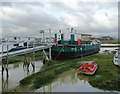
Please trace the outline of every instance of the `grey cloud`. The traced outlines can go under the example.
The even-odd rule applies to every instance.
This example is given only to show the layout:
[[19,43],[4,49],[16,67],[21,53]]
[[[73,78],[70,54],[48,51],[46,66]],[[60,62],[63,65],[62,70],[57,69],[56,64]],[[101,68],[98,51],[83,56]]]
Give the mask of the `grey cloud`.
[[[19,2],[15,3],[3,3],[3,7],[6,8],[10,9],[9,10],[5,9],[2,13],[4,17],[3,18],[3,34],[6,35],[10,35],[11,33],[15,35],[19,34],[20,35],[28,36],[30,35],[35,36],[39,36],[39,30],[41,29],[52,28],[54,33],[60,29],[65,29],[69,27],[73,27],[73,28],[77,29],[78,32],[87,33],[93,33],[93,35],[98,33],[98,34],[102,35],[107,34],[111,34],[109,33],[115,32],[114,36],[116,36],[117,32],[117,15],[112,13],[112,14],[106,11],[112,11],[113,8],[116,12],[117,10],[117,3],[98,3],[88,2],[90,3],[76,2],[75,4],[60,2],[47,2],[49,3],[41,2],[40,3],[36,2],[20,3]],[[103,10],[105,11],[103,15],[102,15],[106,21],[108,21],[112,24],[109,25],[114,25],[112,29],[103,25],[107,22],[101,23],[93,16],[98,16],[95,14],[99,13],[100,9],[101,11]],[[54,11],[63,11],[63,13],[59,18],[55,17],[53,14]],[[90,23],[94,24],[95,27],[91,27]],[[65,11],[67,12],[64,13],[64,10]]]

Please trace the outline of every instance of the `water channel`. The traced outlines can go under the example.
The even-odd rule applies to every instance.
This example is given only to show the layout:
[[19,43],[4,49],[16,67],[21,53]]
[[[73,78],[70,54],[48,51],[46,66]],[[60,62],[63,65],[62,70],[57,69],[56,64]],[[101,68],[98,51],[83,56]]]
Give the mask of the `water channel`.
[[[91,86],[87,81],[88,80],[83,78],[79,75],[77,75],[76,70],[69,70],[65,72],[60,75],[59,78],[55,79],[53,82],[46,85],[41,88],[40,88],[34,91],[37,92],[108,92],[110,91],[105,91]],[[31,74],[34,73],[38,72],[41,68],[42,68],[43,64],[40,60],[38,61],[31,61],[33,62],[35,66],[35,70],[33,70],[33,68],[31,64],[30,65],[28,70],[27,67],[23,67],[23,64],[25,63],[20,62],[22,63],[9,64],[8,67],[9,72],[7,73],[9,73],[9,77],[7,79],[6,72],[4,72],[3,77],[0,77],[0,92],[2,92],[14,89],[15,88],[19,85],[19,81]],[[2,68],[0,64],[0,76],[1,74]],[[118,48],[111,48],[110,50],[113,49],[111,50],[115,50]],[[100,52],[101,52],[106,49],[104,47]],[[22,91],[24,92],[25,89],[23,87]],[[109,50],[109,49],[108,47],[107,50]]]
[[[0,92],[2,92],[10,90],[18,86],[19,85],[19,81],[28,76],[29,75],[30,75],[39,71],[43,65],[44,64],[40,61],[36,61],[34,62],[35,68],[35,70],[33,70],[33,68],[31,64],[30,63],[28,70],[27,67],[23,67],[23,63],[9,64],[8,67],[9,72],[8,70],[9,77],[7,79],[6,72],[5,70],[3,76],[4,77],[0,77]],[[0,71],[1,76],[2,74],[1,73],[1,69]],[[1,68],[1,65],[0,67]]]

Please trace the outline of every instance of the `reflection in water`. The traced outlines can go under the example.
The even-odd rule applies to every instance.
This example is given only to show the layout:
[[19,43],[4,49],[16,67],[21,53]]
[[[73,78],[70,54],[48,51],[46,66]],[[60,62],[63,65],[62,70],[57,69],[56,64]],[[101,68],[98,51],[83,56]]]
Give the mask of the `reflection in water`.
[[2,74],[2,92],[5,92],[3,91],[8,90],[8,76],[4,77]]
[[[0,92],[7,92],[7,91],[12,89],[18,86],[19,85],[19,81],[28,76],[29,75],[30,75],[39,71],[43,65],[44,64],[40,61],[35,61],[35,58],[31,57],[27,57],[30,59],[28,61],[23,63],[9,64],[8,67],[6,65],[2,66],[4,67],[4,71],[2,77],[0,79]],[[2,74],[2,67],[0,64],[1,71],[0,69],[0,74]],[[7,72],[5,70],[7,67],[9,76],[7,76]]]
[[79,80],[83,80],[85,84],[86,83],[88,82],[88,77],[90,76],[86,76],[82,74],[78,74],[77,76]]
[[58,77],[60,78],[58,78],[51,83],[44,86],[43,87],[36,90],[34,91],[37,92],[104,92],[104,91],[93,87],[87,82],[87,78],[84,80],[82,75],[77,75],[76,70],[70,70],[68,71],[67,71],[63,73]]
[[14,63],[13,68],[15,68],[19,67],[19,64],[15,64]]
[[[88,83],[87,78],[82,76],[83,75],[77,75],[76,70],[71,70],[67,71],[63,73],[56,79],[51,83],[48,84],[34,91],[37,92],[43,92],[43,94],[45,94],[45,92],[104,92],[104,91],[93,87]],[[2,77],[0,77],[0,92],[2,92],[10,90],[17,87],[19,85],[19,81],[26,77],[27,76],[33,73],[35,73],[39,71],[43,65],[41,61],[35,61],[35,57],[33,55],[33,59],[31,60],[32,57],[27,57],[23,60],[25,60],[28,62],[13,64],[9,64],[7,68],[8,68],[9,72],[8,70],[9,78],[7,75],[5,70]],[[2,67],[0,64],[0,75],[2,75]],[[23,92],[27,89],[22,87]],[[98,77],[97,75],[96,77]]]
[[[27,70],[27,76],[28,76],[30,71],[32,72],[30,74],[35,72],[35,64],[36,63],[32,62],[30,55],[29,57],[29,54],[26,54],[26,56],[24,58],[23,68],[24,72]],[[33,62],[35,59],[35,55],[33,55]],[[30,68],[31,67],[33,68]]]

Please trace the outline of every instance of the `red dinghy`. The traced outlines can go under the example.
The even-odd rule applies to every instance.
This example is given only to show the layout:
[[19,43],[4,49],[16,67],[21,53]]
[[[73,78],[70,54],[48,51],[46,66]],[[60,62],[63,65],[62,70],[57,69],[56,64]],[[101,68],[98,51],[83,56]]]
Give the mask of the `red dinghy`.
[[90,63],[83,64],[80,68],[77,69],[77,72],[80,73],[89,75],[93,75],[95,72],[98,66],[96,63],[94,63],[90,62]]

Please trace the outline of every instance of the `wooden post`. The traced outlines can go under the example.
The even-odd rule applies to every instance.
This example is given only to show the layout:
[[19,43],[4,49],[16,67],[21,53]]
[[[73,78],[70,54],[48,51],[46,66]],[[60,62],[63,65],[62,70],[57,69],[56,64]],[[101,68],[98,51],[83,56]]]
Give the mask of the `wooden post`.
[[9,75],[8,72],[8,67],[6,67],[7,79]]
[[51,83],[50,85],[50,94],[51,94],[52,88],[51,87]]
[[2,56],[4,51],[3,46],[3,42],[2,44]]
[[2,74],[2,92],[4,92],[4,79]]
[[6,56],[7,62],[7,68],[8,66],[8,55],[9,45],[7,45],[7,58]]
[[43,88],[43,94],[45,94],[45,85]]
[[34,48],[33,52],[35,53],[35,41],[33,41],[33,48]]
[[[3,76],[4,69],[3,62],[3,56],[2,58],[2,78]],[[2,57],[3,55],[3,42],[2,44]],[[2,81],[3,83],[3,80]]]
[[43,44],[44,46],[45,39],[44,35],[45,36],[44,34],[44,29],[43,32]]
[[29,47],[29,42],[27,42],[27,50]]
[[43,64],[45,64],[45,57],[43,60]]
[[49,58],[51,61],[51,29],[49,29]]
[[34,46],[33,55],[33,63],[32,64],[33,68],[33,72],[35,72],[35,40],[34,43],[33,48]]
[[4,68],[3,63],[2,66],[2,75],[3,77]]

